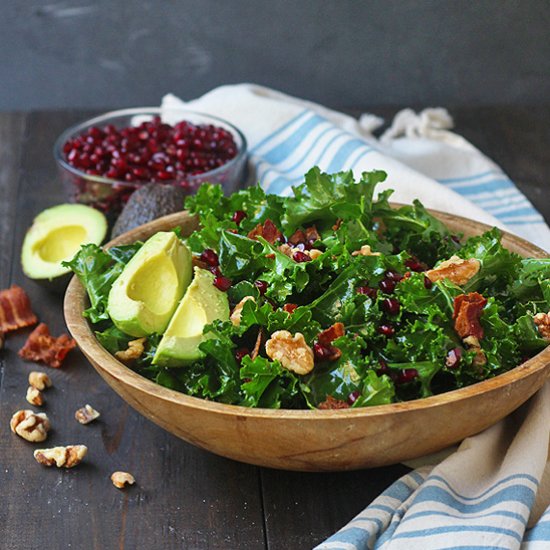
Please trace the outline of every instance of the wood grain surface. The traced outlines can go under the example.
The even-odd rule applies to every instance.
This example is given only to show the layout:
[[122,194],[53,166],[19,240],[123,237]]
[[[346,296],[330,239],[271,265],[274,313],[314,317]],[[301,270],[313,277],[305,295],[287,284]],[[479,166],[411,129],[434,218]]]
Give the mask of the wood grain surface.
[[[62,369],[39,368],[21,361],[16,354],[29,331],[10,336],[0,356],[1,381],[0,394],[0,549],[52,548],[105,549],[117,548],[278,549],[311,548],[352,518],[408,468],[398,466],[335,474],[314,474],[276,471],[237,463],[202,451],[168,434],[129,408],[102,380],[78,352],[72,352]],[[18,263],[23,234],[37,212],[65,199],[59,184],[51,151],[55,138],[64,128],[89,116],[92,112],[61,112],[0,113],[0,278],[2,288],[16,282],[27,289],[37,314],[56,334],[64,330],[60,297],[24,278]],[[550,221],[547,175],[550,171],[550,106],[538,108],[463,108],[452,110],[459,131],[501,165],[538,208]],[[14,411],[28,406],[24,398],[29,370],[46,370],[55,384],[46,394],[46,408],[54,426],[47,444],[85,443],[90,449],[86,464],[68,472],[42,468],[32,459],[33,446],[10,433],[8,421]],[[73,417],[75,409],[88,402],[102,413],[100,420],[88,426],[80,426]],[[129,470],[136,478],[136,486],[122,492],[114,488],[108,478],[115,469]],[[382,116],[390,116],[395,109],[371,109]]]

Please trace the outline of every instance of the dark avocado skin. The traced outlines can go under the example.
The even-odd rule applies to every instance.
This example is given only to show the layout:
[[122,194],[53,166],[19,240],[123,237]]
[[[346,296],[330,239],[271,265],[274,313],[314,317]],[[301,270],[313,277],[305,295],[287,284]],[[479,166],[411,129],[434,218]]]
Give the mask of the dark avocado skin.
[[112,239],[126,232],[160,217],[183,210],[186,193],[182,188],[174,186],[152,183],[142,187],[133,193],[123,209],[114,226],[111,233]]

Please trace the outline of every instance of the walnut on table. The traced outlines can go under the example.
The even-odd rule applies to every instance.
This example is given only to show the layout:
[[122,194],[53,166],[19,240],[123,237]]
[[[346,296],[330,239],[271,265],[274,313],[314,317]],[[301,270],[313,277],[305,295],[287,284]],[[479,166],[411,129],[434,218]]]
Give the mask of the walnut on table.
[[273,333],[267,341],[265,345],[266,353],[271,359],[279,361],[283,367],[300,375],[305,375],[312,371],[314,364],[314,356],[312,348],[308,346],[302,334],[298,332],[293,336],[291,333],[285,330],[280,330]]
[[100,416],[100,413],[88,404],[85,405],[85,406],[79,409],[75,413],[75,419],[81,424],[88,424],[96,419]]
[[111,480],[114,486],[119,489],[123,489],[127,485],[133,485],[135,482],[135,478],[129,473],[121,471],[115,471],[111,476]]
[[49,376],[45,372],[31,371],[28,378],[29,385],[37,389],[38,390],[42,391],[48,388],[52,387],[52,382]]
[[26,397],[26,401],[35,406],[42,406],[44,403],[44,399],[41,391],[37,389],[37,388],[33,386],[29,386],[27,390]]
[[45,466],[50,467],[55,465],[57,467],[71,468],[80,464],[86,455],[88,450],[85,445],[71,445],[67,446],[59,446],[51,448],[35,450],[34,453],[34,457],[36,461]]
[[41,442],[45,440],[51,427],[48,417],[45,413],[36,413],[31,410],[18,410],[12,417],[10,423],[11,431],[26,440],[32,442]]

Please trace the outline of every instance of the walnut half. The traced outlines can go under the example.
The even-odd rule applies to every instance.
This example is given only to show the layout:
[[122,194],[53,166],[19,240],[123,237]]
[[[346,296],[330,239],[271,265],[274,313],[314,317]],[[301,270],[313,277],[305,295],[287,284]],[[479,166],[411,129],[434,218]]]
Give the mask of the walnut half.
[[233,325],[240,326],[242,312],[244,305],[247,301],[251,300],[255,302],[255,298],[252,296],[246,296],[236,304],[230,316],[230,319]]
[[35,406],[42,406],[44,403],[44,399],[41,391],[36,388],[30,385],[27,390],[26,396],[26,400],[31,404]]
[[67,446],[60,446],[47,449],[34,450],[34,458],[41,464],[49,467],[54,466],[67,468],[71,468],[81,463],[81,462],[86,455],[88,450],[85,445],[71,445]]
[[126,472],[120,471],[115,471],[111,476],[111,480],[114,486],[119,489],[123,489],[127,485],[133,485],[135,482],[135,478],[130,474]]
[[297,332],[294,336],[289,332],[285,330],[280,330],[273,333],[265,345],[266,353],[271,359],[279,361],[283,367],[300,375],[304,375],[310,372],[314,366],[314,356],[313,351],[306,343],[304,337],[301,333]]
[[433,282],[447,278],[454,283],[462,287],[466,283],[479,272],[481,264],[476,258],[462,259],[455,255],[443,262],[435,268],[425,272],[425,275]]
[[47,439],[48,431],[52,428],[46,413],[36,413],[31,410],[18,410],[12,417],[10,423],[11,431],[26,440],[32,442],[41,442]]
[[126,350],[116,352],[115,357],[120,361],[125,364],[129,364],[133,362],[137,359],[143,354],[145,350],[144,345],[147,339],[143,337],[135,340],[130,341]]
[[550,312],[548,313],[540,313],[536,314],[533,318],[534,322],[537,327],[538,331],[542,338],[546,340],[550,340]]
[[29,375],[28,379],[29,385],[37,389],[38,390],[42,391],[52,386],[52,382],[50,378],[47,374],[42,372],[32,371]]

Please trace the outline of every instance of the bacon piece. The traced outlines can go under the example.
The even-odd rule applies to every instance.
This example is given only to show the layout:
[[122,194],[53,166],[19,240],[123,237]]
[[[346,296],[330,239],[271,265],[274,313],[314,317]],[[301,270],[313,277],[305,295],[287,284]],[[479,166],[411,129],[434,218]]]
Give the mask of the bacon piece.
[[31,308],[30,301],[25,291],[19,286],[13,285],[11,288],[0,291],[0,332],[4,333],[33,325],[37,323],[37,318]]
[[69,351],[76,346],[76,342],[65,333],[57,338],[50,335],[50,331],[45,323],[40,323],[29,336],[24,346],[18,353],[23,359],[36,362],[42,362],[54,368],[59,368]]
[[282,234],[271,220],[267,219],[263,224],[259,224],[247,234],[248,238],[257,240],[257,237],[261,237],[267,241],[268,243],[273,244],[283,238]]
[[320,403],[317,408],[324,410],[328,410],[345,409],[350,408],[350,405],[346,402],[335,398],[331,395],[327,395],[326,400]]
[[337,322],[330,327],[326,329],[319,334],[317,339],[319,343],[326,346],[331,344],[335,340],[340,337],[344,335],[345,332],[343,323]]
[[298,308],[297,304],[289,303],[285,304],[284,303],[283,310],[284,311],[290,315]]
[[315,225],[312,226],[307,228],[306,227],[305,233],[306,239],[309,244],[312,244],[321,238],[319,234]]
[[454,301],[454,307],[453,318],[455,322],[454,328],[461,338],[465,338],[469,336],[473,336],[478,339],[483,339],[483,328],[480,323],[480,317],[482,309],[487,303],[487,299],[477,292],[472,292],[467,294],[463,294],[456,297]]
[[305,243],[307,238],[305,232],[298,228],[288,240],[292,245],[296,245]]
[[260,327],[254,348],[251,353],[250,356],[253,361],[257,356],[258,356],[262,342],[264,338],[264,335],[263,328]]

